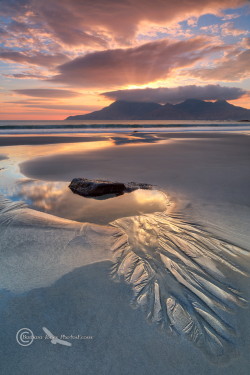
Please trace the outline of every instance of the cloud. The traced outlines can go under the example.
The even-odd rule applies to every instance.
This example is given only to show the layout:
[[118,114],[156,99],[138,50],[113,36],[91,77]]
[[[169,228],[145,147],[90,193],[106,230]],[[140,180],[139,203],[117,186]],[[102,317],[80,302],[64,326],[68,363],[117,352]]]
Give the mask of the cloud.
[[12,91],[18,94],[32,97],[51,98],[66,98],[75,97],[81,95],[81,94],[70,90],[52,89],[18,89]]
[[250,34],[248,30],[244,30],[236,28],[235,29],[234,22],[227,22],[222,25],[221,26],[221,32],[222,36],[237,36]]
[[223,21],[228,20],[230,20],[235,19],[240,17],[240,14],[235,13],[233,14],[229,14],[225,15],[222,19]]
[[215,34],[219,34],[221,30],[221,26],[218,24],[212,24],[214,25],[204,26],[199,29],[203,32],[204,32],[215,35]]
[[110,87],[119,85],[138,84],[143,84],[167,77],[174,69],[191,66],[208,54],[214,52],[219,51],[226,47],[212,44],[211,39],[204,37],[197,37],[189,40],[171,42],[166,39],[143,44],[138,47],[123,49],[115,49],[91,53],[73,60],[58,67],[59,74],[53,77],[50,81],[77,85],[83,87]]
[[33,55],[27,53],[8,50],[4,49],[0,49],[0,60],[6,60],[21,64],[29,64],[33,65],[49,67],[58,65],[63,63],[69,60],[68,57],[63,54],[53,54],[55,55],[47,54],[39,53],[39,52],[32,54]]
[[64,111],[78,111],[87,112],[96,110],[100,107],[99,106],[87,105],[81,105],[61,104],[53,104],[41,101],[35,100],[21,100],[17,101],[12,101],[4,102],[8,104],[22,105],[22,107],[35,108],[40,108],[47,109],[51,110],[52,109]]
[[250,47],[250,37],[245,37],[247,38],[243,38],[242,43],[243,48],[247,48],[246,49]]
[[203,14],[210,13],[219,14],[224,8],[236,8],[249,2],[246,0],[204,0],[200,1],[194,0],[181,0],[177,1],[167,0],[128,0],[124,1],[112,0],[86,0],[82,1],[76,0],[52,0],[48,1],[34,0],[2,0],[1,5],[1,10],[2,14],[14,17],[25,15],[27,20],[31,20],[43,25],[44,30],[51,33],[64,43],[72,45],[99,45],[103,47],[107,42],[110,37],[120,42],[129,43],[139,30],[140,26],[143,22],[161,25],[165,25],[183,20],[192,17],[197,17]]
[[190,75],[206,80],[210,80],[217,81],[217,80],[230,82],[235,81],[242,80],[249,77],[250,71],[250,63],[249,65],[250,57],[250,49],[239,52],[235,49],[235,55],[231,54],[222,59],[222,61],[215,65],[210,68],[193,69],[186,72]]
[[181,86],[173,88],[164,87],[154,88],[137,89],[125,90],[121,90],[103,93],[102,95],[109,99],[131,101],[155,102],[161,104],[170,103],[174,104],[179,103],[188,99],[213,100],[223,99],[226,100],[232,100],[237,99],[243,96],[247,92],[239,88],[233,87],[226,87],[218,85],[209,85],[203,86],[189,85],[187,86]]
[[20,73],[16,73],[14,74],[3,74],[3,76],[7,77],[5,78],[22,79],[33,79],[44,80],[48,77],[43,76],[45,75],[33,74]]
[[1,12],[0,10],[1,15],[6,16],[7,16],[11,13],[9,12],[14,12],[14,14],[23,13],[24,13],[26,8],[29,3],[30,5],[30,0],[2,0],[1,3]]
[[29,32],[29,28],[28,25],[22,22],[19,22],[15,20],[12,20],[8,25],[8,30],[9,32],[18,33],[25,33]]
[[191,27],[196,27],[198,23],[198,21],[197,17],[190,17],[187,21],[187,25]]
[[226,22],[222,24],[215,24],[207,26],[204,26],[199,29],[203,32],[204,32],[215,35],[215,34],[219,34],[223,37],[228,36],[232,36],[236,37],[238,36],[250,34],[248,30],[239,29],[234,26],[234,22]]

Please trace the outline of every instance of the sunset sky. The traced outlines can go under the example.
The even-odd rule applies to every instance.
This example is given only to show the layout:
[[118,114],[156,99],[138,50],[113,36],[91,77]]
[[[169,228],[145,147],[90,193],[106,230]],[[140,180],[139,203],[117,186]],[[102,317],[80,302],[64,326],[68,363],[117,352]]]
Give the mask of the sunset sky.
[[70,115],[81,114],[102,108],[117,99],[140,101],[154,101],[160,103],[177,103],[189,98],[199,98],[205,100],[225,99],[234,104],[250,108],[250,37],[250,0],[177,0],[0,0],[0,56],[1,76],[0,89],[1,103],[0,120],[15,120],[61,120]]

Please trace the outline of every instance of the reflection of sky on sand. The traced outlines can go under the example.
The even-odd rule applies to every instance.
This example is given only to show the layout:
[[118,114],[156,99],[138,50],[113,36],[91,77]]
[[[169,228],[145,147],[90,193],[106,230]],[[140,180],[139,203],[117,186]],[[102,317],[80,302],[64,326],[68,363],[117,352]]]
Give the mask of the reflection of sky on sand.
[[[166,202],[166,198],[160,192],[136,192],[119,197],[106,201],[96,201],[74,195],[68,188],[68,183],[54,182],[55,183],[32,180],[24,178],[19,169],[19,164],[30,159],[54,155],[78,153],[81,153],[114,147],[119,147],[133,145],[153,144],[162,141],[161,136],[154,134],[145,134],[138,132],[133,132],[128,134],[106,134],[96,140],[88,136],[85,140],[84,137],[79,135],[81,141],[72,143],[61,143],[26,145],[17,145],[1,147],[1,155],[4,155],[1,161],[1,170],[0,193],[15,201],[19,200],[23,200],[31,207],[35,209],[73,220],[86,221],[101,223],[106,223],[119,217],[126,216],[135,215],[146,212],[162,211]],[[23,137],[24,141],[29,137]]]
[[19,163],[34,158],[38,157],[42,157],[52,155],[58,155],[68,153],[76,152],[78,151],[83,152],[87,152],[91,150],[97,150],[103,148],[110,147],[113,143],[109,140],[105,140],[99,141],[88,142],[57,144],[33,145],[21,145],[15,146],[1,147],[1,154],[5,155],[7,158],[1,161],[1,167],[0,171],[1,175],[0,185],[1,193],[7,195],[15,190],[15,184],[17,180],[18,180],[24,177],[20,172],[19,167]]
[[78,221],[104,224],[121,217],[138,215],[142,213],[149,213],[159,211],[163,211],[168,203],[167,197],[162,193],[158,191],[142,190],[137,190],[131,193],[110,199],[106,200],[97,200],[89,198],[85,198],[71,192],[68,187],[68,183],[35,181],[29,180],[21,180],[17,183],[15,191],[9,198],[13,200],[24,200],[31,208],[65,218]]
[[1,147],[1,153],[6,154],[13,160],[17,162],[23,161],[33,157],[46,156],[52,154],[58,154],[62,153],[84,151],[95,150],[108,147],[114,144],[109,140],[104,140],[102,141],[72,143],[47,144],[43,145],[21,145],[15,146]]
[[[21,140],[19,144],[15,144],[16,136],[13,136],[13,143],[11,140],[12,136],[4,137],[0,139],[8,139],[8,146],[4,146],[4,140],[3,142],[3,146],[0,147],[1,151],[0,158],[1,164],[1,168],[4,169],[4,179],[8,179],[9,182],[11,178],[21,178],[22,176],[19,171],[18,164],[27,160],[39,157],[43,157],[51,155],[57,155],[71,153],[95,151],[111,147],[118,146],[141,145],[146,144],[150,145],[155,143],[166,142],[162,137],[156,134],[146,134],[137,132],[133,132],[128,134],[121,134],[117,135],[112,133],[104,135],[96,141],[94,137],[89,137],[85,140],[82,135],[74,135],[78,137],[78,142],[70,143],[70,138],[68,143],[55,143],[53,136],[47,140],[48,144],[37,144],[33,145],[29,144],[25,144],[25,140],[29,139],[29,136],[18,136],[19,140],[22,138],[24,139],[23,144]],[[36,138],[45,138],[41,135],[37,135]]]

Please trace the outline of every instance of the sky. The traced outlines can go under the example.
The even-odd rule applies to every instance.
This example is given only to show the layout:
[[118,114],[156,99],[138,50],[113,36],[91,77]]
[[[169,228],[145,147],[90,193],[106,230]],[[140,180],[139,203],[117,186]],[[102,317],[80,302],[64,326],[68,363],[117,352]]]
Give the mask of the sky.
[[204,100],[227,100],[232,104],[250,108],[250,0],[177,0],[0,0],[0,120],[61,120],[70,115],[82,114],[100,109],[116,100],[151,101],[162,104],[169,103],[175,104],[190,98],[196,98]]

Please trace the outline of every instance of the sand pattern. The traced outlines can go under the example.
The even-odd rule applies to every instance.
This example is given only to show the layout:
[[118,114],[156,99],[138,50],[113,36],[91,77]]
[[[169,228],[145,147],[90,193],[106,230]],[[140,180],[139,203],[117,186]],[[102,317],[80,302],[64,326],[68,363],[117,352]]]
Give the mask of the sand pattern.
[[[76,267],[101,261],[113,259],[114,263],[111,274],[114,279],[122,280],[131,285],[134,293],[132,305],[143,309],[148,320],[158,325],[167,331],[173,332],[187,339],[204,352],[214,362],[222,361],[237,354],[236,330],[230,322],[230,314],[237,311],[237,306],[245,307],[246,300],[225,275],[226,269],[246,277],[246,272],[237,262],[242,255],[247,256],[248,252],[210,234],[200,226],[184,220],[180,215],[169,212],[169,204],[166,198],[166,211],[118,219],[109,225],[97,225],[67,220],[27,208],[22,202],[12,202],[2,197],[0,204],[0,232],[2,240],[1,251],[1,285],[15,291],[21,285],[32,288],[44,285],[44,282],[51,283]],[[12,280],[15,273],[15,282]]]
[[236,264],[241,255],[246,255],[247,251],[215,237],[196,224],[183,220],[180,215],[169,214],[165,212],[145,215],[117,220],[112,225],[122,230],[123,234],[117,234],[117,240],[112,250],[116,260],[112,272],[114,278],[123,279],[132,286],[134,293],[133,306],[142,308],[146,315],[147,319],[167,330],[173,331],[189,340],[207,354],[212,360],[216,361],[237,351],[235,340],[235,330],[228,322],[230,312],[234,311],[237,306],[245,306],[246,302],[239,291],[235,289],[225,277],[223,271],[226,268],[246,276],[246,272]]

